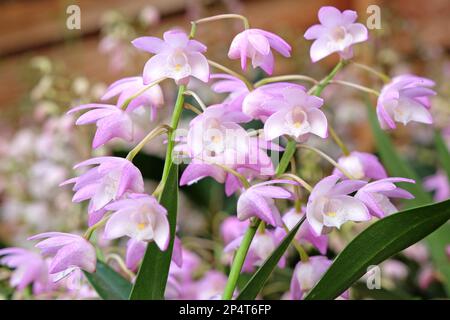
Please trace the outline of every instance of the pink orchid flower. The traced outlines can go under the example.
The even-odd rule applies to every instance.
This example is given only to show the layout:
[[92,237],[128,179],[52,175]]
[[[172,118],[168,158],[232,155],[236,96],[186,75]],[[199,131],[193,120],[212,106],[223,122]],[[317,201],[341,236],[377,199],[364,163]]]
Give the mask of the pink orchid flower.
[[434,175],[429,176],[424,179],[424,186],[426,190],[430,191],[435,191],[434,200],[438,202],[443,201],[450,198],[450,184],[446,173],[440,170]]
[[90,213],[100,210],[113,200],[117,200],[128,192],[142,193],[144,190],[144,185],[142,176],[139,170],[129,161],[123,158],[117,157],[97,157],[82,162],[73,167],[76,169],[82,167],[93,165],[99,165],[90,169],[85,173],[78,177],[70,179],[60,185],[74,183],[73,189],[75,193],[72,200],[74,202],[79,202],[90,199],[88,211]]
[[162,206],[158,202],[154,197],[143,194],[130,194],[127,199],[119,200],[107,205],[104,209],[114,211],[114,212],[107,222],[105,227],[105,231],[104,235],[106,239],[113,239],[127,236],[137,241],[154,241],[162,251],[166,250],[170,239],[170,235],[169,224],[167,218],[167,210]]
[[317,97],[308,95],[304,90],[297,87],[288,87],[283,89],[284,101],[279,101],[273,105],[280,109],[270,116],[266,121],[264,127],[265,138],[269,141],[285,134],[291,136],[300,142],[306,141],[311,133],[323,138],[327,138],[327,119],[324,113],[319,108],[323,105],[323,100]]
[[[135,77],[130,77],[124,78],[113,83],[108,87],[105,93],[101,98],[103,100],[108,100],[118,95],[117,103],[117,107],[121,107],[125,102],[129,98],[136,94],[145,88],[144,82],[142,77],[139,76]],[[159,85],[155,85],[148,89],[147,89],[137,97],[130,102],[126,108],[126,112],[129,114],[140,107],[149,108],[150,110],[150,115],[152,122],[157,117],[157,109],[162,107],[164,103],[163,93],[161,88]]]
[[360,23],[355,23],[357,16],[357,12],[350,10],[346,10],[342,12],[335,8],[330,6],[326,6],[319,9],[318,17],[321,24],[317,24],[312,26],[305,32],[304,37],[308,40],[315,40],[312,45],[310,51],[310,55],[313,62],[316,62],[337,51],[343,59],[349,59],[353,56],[352,45],[368,40],[368,32],[365,26]]
[[341,225],[348,221],[354,221],[358,222],[371,220],[371,216],[368,210],[362,201],[348,195],[358,190],[368,182],[357,180],[346,180],[339,182],[340,176],[332,175],[324,178],[315,185],[309,197],[306,210],[307,218],[309,223],[316,235],[328,232],[332,227],[340,228]]
[[292,198],[292,194],[284,188],[277,186],[273,186],[272,184],[282,183],[287,184],[297,184],[290,180],[272,180],[265,182],[259,183],[252,186],[243,192],[239,198],[237,204],[237,217],[241,220],[246,220],[254,216],[271,225],[282,227],[283,223],[278,209],[275,205],[274,199],[288,199]]
[[192,281],[194,275],[193,273],[201,266],[201,261],[200,257],[196,254],[182,247],[180,242],[178,239],[178,245],[174,247],[174,252],[178,251],[179,257],[176,259],[172,259],[171,264],[169,271],[170,276],[174,277],[178,282],[183,283],[187,282]]
[[225,274],[216,270],[208,270],[199,281],[193,282],[187,291],[191,293],[188,297],[183,297],[183,299],[208,300],[219,300],[222,294],[227,282],[227,278]]
[[148,84],[151,82],[164,78],[171,78],[175,80],[177,84],[187,84],[191,76],[196,78],[204,82],[208,82],[209,78],[209,65],[207,60],[203,54],[208,48],[198,41],[190,39],[186,33],[180,30],[173,30],[163,33],[164,40],[154,37],[140,37],[131,42],[137,48],[155,54],[145,65],[143,73],[144,84]]
[[261,176],[268,176],[274,173],[273,164],[264,149],[277,148],[255,137],[251,137],[237,122],[246,122],[251,119],[240,111],[228,111],[221,105],[216,105],[207,108],[204,113],[198,116],[191,121],[186,144],[177,146],[186,153],[192,161],[183,172],[180,181],[180,186],[189,185],[208,176],[214,178],[217,182],[226,184],[226,194],[230,195],[241,187],[241,182],[218,165],[226,166],[237,171],[249,179]]
[[280,101],[284,102],[283,90],[290,87],[297,88],[300,90],[305,90],[304,86],[286,82],[277,82],[264,85],[257,88],[247,94],[242,103],[242,111],[253,118],[258,119],[264,122],[273,114],[279,110]]
[[[348,172],[353,178],[358,179],[375,179],[375,180],[387,178],[387,175],[385,169],[376,156],[369,153],[353,151],[347,156],[343,156],[338,159],[338,164]],[[343,179],[347,178],[338,168],[334,168],[333,175],[339,175]]]
[[220,229],[220,233],[223,240],[226,245],[237,238],[242,236],[249,227],[249,220],[240,221],[237,217],[233,216],[228,216],[230,217],[225,218],[221,224]]
[[427,263],[429,259],[429,255],[428,248],[424,243],[420,242],[418,242],[403,250],[402,253],[408,258],[416,262],[421,265],[423,265]]
[[291,281],[291,287],[290,291],[292,299],[296,300],[300,300],[304,298],[305,294],[309,292],[317,283],[333,262],[324,256],[314,256],[309,258],[307,262],[300,261],[295,267]]
[[238,154],[245,154],[248,150],[248,144],[249,138],[247,132],[237,123],[246,123],[252,119],[241,112],[228,110],[221,104],[217,104],[209,107],[201,114],[191,120],[189,131],[187,137],[187,147],[190,156],[195,159],[204,159],[226,165],[234,164],[238,160],[234,157]]
[[[295,237],[296,240],[301,244],[309,243],[317,249],[322,254],[326,254],[328,245],[328,235],[321,235],[317,236],[313,230],[311,226],[307,220],[305,220],[300,227]],[[287,212],[283,215],[282,219],[284,223],[289,230],[293,229],[295,226],[305,214],[303,210],[301,212],[297,212],[294,207]]]
[[33,294],[36,295],[43,293],[50,289],[47,264],[45,260],[38,254],[22,248],[11,247],[11,248],[0,249],[0,264],[4,265],[10,268],[14,268],[10,281],[10,285],[19,291],[23,291],[27,286],[32,285]]
[[271,49],[275,50],[285,57],[290,57],[291,48],[289,44],[277,35],[260,29],[247,29],[236,35],[232,42],[227,56],[231,59],[240,59],[242,70],[246,71],[247,65],[247,58],[251,59],[254,68],[259,67],[269,74],[272,74],[274,65],[274,58]]
[[381,218],[394,213],[398,211],[398,210],[392,203],[389,198],[398,198],[411,199],[415,197],[407,191],[396,186],[394,183],[400,182],[415,183],[414,180],[403,178],[387,178],[379,180],[367,184],[360,188],[355,195],[355,197],[363,202],[367,207],[372,215]]
[[96,123],[97,129],[92,144],[92,148],[96,149],[114,138],[120,138],[130,142],[133,138],[133,123],[129,114],[118,107],[114,105],[104,104],[84,104],[71,109],[68,113],[69,114],[84,110],[91,109],[91,110],[85,113],[76,120],[76,125],[84,125],[94,123]]
[[228,97],[221,103],[228,105],[231,110],[236,111],[242,111],[242,105],[243,101],[247,95],[250,91],[246,85],[243,81],[237,78],[227,74],[212,74],[210,79],[221,79],[212,84],[211,89],[217,93],[229,93]]
[[127,243],[125,262],[127,268],[133,271],[136,271],[138,267],[144,256],[145,252],[147,248],[147,242],[139,240],[137,240],[134,238],[130,238]]
[[49,268],[49,274],[59,274],[64,277],[77,268],[79,268],[91,273],[95,272],[96,268],[96,251],[92,244],[84,238],[80,236],[68,233],[54,232],[46,232],[31,237],[27,240],[31,240],[46,239],[37,243],[35,247],[39,248],[44,256],[50,256],[52,257]]
[[432,117],[429,111],[430,106],[430,96],[437,94],[430,87],[434,87],[434,82],[428,79],[412,75],[402,75],[393,78],[390,83],[384,86],[378,99],[377,104],[377,114],[380,124],[383,129],[396,129],[395,122],[399,122],[405,125],[412,121],[428,124],[433,122]]
[[[253,272],[255,268],[261,266],[264,262],[277,247],[286,234],[283,229],[267,230],[257,232],[254,237],[251,244],[242,268],[242,272]],[[243,234],[229,243],[224,249],[224,253],[228,254],[236,251],[239,247],[243,238]],[[285,256],[283,256],[278,264],[279,268],[284,268],[286,261]],[[231,255],[229,261],[231,263],[232,259]]]
[[[201,266],[201,259],[194,253],[182,247],[180,241],[175,238],[174,251],[169,271],[168,281],[165,293],[165,299],[194,299],[196,293],[193,287],[195,282],[194,278],[196,270]],[[175,258],[174,259],[174,255],[179,257]]]

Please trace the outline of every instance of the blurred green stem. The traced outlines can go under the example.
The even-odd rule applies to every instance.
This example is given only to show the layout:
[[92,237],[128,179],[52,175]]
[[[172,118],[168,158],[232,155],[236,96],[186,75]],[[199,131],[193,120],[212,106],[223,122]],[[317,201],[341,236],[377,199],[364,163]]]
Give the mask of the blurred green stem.
[[178,126],[182,111],[184,102],[184,93],[186,89],[185,85],[179,86],[177,98],[173,112],[172,117],[171,124],[170,126],[172,130],[168,132],[168,139],[167,146],[166,155],[162,177],[160,184],[161,188],[163,188],[167,180],[169,173],[170,168],[173,162],[172,155],[174,147],[174,133]]
[[227,283],[222,296],[222,300],[231,300],[243,265],[250,246],[254,236],[261,222],[259,219],[255,219],[247,230],[237,251],[236,252],[231,268]]
[[387,83],[391,80],[389,76],[384,73],[377,70],[373,68],[363,64],[351,61],[352,65],[353,65],[358,68],[362,69],[371,73],[375,75],[380,78],[383,82]]

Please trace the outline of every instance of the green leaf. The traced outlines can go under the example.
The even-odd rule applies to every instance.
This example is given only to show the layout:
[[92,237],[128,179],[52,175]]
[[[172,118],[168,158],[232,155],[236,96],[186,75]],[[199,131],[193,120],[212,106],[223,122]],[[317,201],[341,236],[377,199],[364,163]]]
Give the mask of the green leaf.
[[[369,119],[381,158],[390,175],[393,176],[404,177],[413,179],[417,182],[414,184],[407,183],[398,185],[411,192],[415,197],[415,199],[406,200],[405,205],[406,208],[427,204],[432,202],[431,195],[424,190],[422,182],[414,171],[397,153],[388,135],[380,127],[374,110],[368,104],[369,112]],[[445,277],[445,285],[447,293],[450,297],[450,264],[447,262],[445,254],[445,247],[450,241],[450,224],[445,224],[426,239],[427,244],[429,248],[434,265]],[[450,166],[448,159],[448,151],[443,141],[438,137],[436,141],[436,148],[440,156],[441,162],[445,168]]]
[[333,299],[339,296],[357,280],[366,273],[367,267],[380,263],[393,255],[426,237],[450,219],[450,200],[438,203],[415,208],[394,214],[378,221],[373,224],[355,238],[337,257],[331,266],[322,278],[307,296],[306,300],[314,300]]
[[369,105],[369,119],[377,146],[377,148],[383,163],[387,170],[390,176],[403,177],[413,179],[417,182],[415,184],[405,183],[399,183],[400,186],[412,193],[415,197],[415,199],[411,199],[406,202],[408,207],[413,207],[433,202],[431,196],[423,189],[421,180],[414,171],[399,155],[395,149],[389,136],[380,127],[374,110]]
[[169,172],[167,180],[160,197],[160,204],[166,208],[168,212],[168,218],[170,226],[170,241],[168,247],[165,251],[161,251],[154,242],[149,243],[130,296],[131,300],[163,300],[164,296],[172,254],[174,240],[176,229],[176,225],[178,201],[178,165],[172,165]]
[[282,157],[277,167],[276,172],[277,175],[283,174],[286,170],[289,164],[290,160],[294,154],[296,150],[296,141],[294,140],[289,140],[286,146]]
[[255,299],[258,294],[273,271],[281,258],[289,246],[302,223],[303,223],[304,219],[301,219],[297,224],[286,236],[280,244],[272,253],[266,260],[263,265],[259,268],[245,286],[238,296],[236,300],[251,300]]
[[[429,247],[434,264],[445,279],[445,288],[448,296],[450,296],[450,263],[448,262],[448,258],[446,254],[446,247],[450,242],[450,224],[447,223],[436,232],[435,232],[427,238]],[[435,134],[435,143],[438,156],[441,167],[446,171],[449,180],[450,182],[450,154],[446,144],[440,132],[436,131]]]
[[97,261],[97,267],[95,272],[93,273],[84,272],[85,275],[89,282],[103,300],[127,300],[131,290],[132,286],[130,282],[125,279],[115,271],[106,264],[100,261]]

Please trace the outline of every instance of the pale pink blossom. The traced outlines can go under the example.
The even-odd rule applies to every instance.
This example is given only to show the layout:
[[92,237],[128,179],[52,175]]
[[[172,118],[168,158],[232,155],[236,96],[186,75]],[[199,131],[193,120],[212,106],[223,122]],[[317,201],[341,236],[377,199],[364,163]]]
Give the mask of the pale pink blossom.
[[96,124],[97,128],[92,144],[94,149],[103,145],[114,138],[120,138],[130,142],[133,138],[133,123],[129,114],[116,105],[102,104],[91,104],[81,105],[71,109],[67,114],[71,114],[79,111],[91,109],[78,118],[75,125],[82,125],[94,123]]
[[368,40],[368,32],[365,26],[360,23],[355,23],[357,16],[357,12],[350,10],[340,11],[334,7],[328,6],[320,8],[318,15],[320,23],[312,26],[305,32],[304,37],[308,40],[315,40],[312,45],[310,51],[310,55],[313,62],[316,62],[335,52],[339,53],[342,58],[349,59],[353,56],[352,45]]
[[[383,166],[375,155],[369,153],[353,151],[347,156],[343,156],[338,159],[339,166],[346,170],[354,179],[373,179],[377,180],[380,179],[387,178],[387,174]],[[333,172],[334,175],[338,175],[343,179],[348,178],[336,167]]]
[[393,78],[390,83],[384,86],[377,101],[377,114],[380,124],[383,129],[396,129],[396,121],[406,125],[412,121],[428,124],[433,122],[431,114],[429,110],[431,106],[430,101],[430,96],[437,94],[430,88],[434,86],[434,82],[426,78],[410,75],[402,75]]
[[424,186],[426,190],[431,192],[434,191],[434,200],[440,202],[438,201],[443,201],[450,198],[450,184],[446,173],[441,170],[439,170],[436,174],[429,176],[424,179]]
[[210,79],[220,79],[210,86],[212,90],[218,93],[228,93],[227,98],[221,103],[228,105],[231,110],[236,111],[242,111],[242,104],[244,99],[250,92],[246,84],[241,80],[237,78],[227,74],[212,74]]
[[370,214],[379,218],[382,218],[386,216],[397,212],[398,210],[390,200],[390,198],[396,198],[411,199],[415,197],[412,194],[405,190],[396,186],[395,183],[402,182],[411,183],[415,183],[414,180],[403,178],[386,178],[372,182],[365,185],[360,188],[355,195],[355,197],[363,202],[369,210]]
[[296,184],[290,180],[272,180],[256,184],[245,190],[240,196],[237,203],[237,217],[241,220],[245,220],[254,217],[258,218],[267,223],[273,226],[278,226],[282,227],[283,223],[278,208],[276,207],[274,199],[288,199],[292,198],[292,193],[283,188],[278,186],[273,186],[273,184],[281,183]]
[[232,216],[228,216],[230,217],[225,218],[221,224],[220,229],[220,233],[223,240],[226,246],[228,244],[235,239],[243,235],[248,228],[249,226],[249,221],[247,220],[242,221],[237,218],[238,217]]
[[[322,254],[326,254],[327,249],[328,245],[328,235],[316,235],[311,226],[307,220],[305,220],[300,227],[295,237],[296,240],[301,244],[309,243],[317,249]],[[305,214],[304,210],[298,212],[293,208],[287,212],[283,215],[282,219],[284,223],[289,230],[293,229],[300,220]]]
[[331,265],[333,262],[324,256],[316,256],[308,258],[308,261],[303,262],[299,261],[294,270],[291,282],[290,291],[292,299],[297,300],[303,299],[306,293],[308,293],[316,284]]
[[196,78],[204,82],[208,82],[209,78],[209,65],[203,53],[208,49],[203,44],[196,40],[190,39],[186,33],[180,30],[172,30],[164,33],[163,40],[155,37],[140,37],[131,42],[137,48],[155,54],[152,58],[149,59],[145,65],[143,73],[144,84],[164,78],[172,78],[179,84],[187,84],[191,76]]
[[242,69],[245,71],[247,67],[247,58],[251,59],[254,68],[259,67],[269,74],[272,74],[274,65],[274,57],[271,49],[273,49],[286,57],[290,57],[291,48],[289,44],[277,35],[260,29],[247,29],[236,35],[231,43],[228,55],[229,59],[240,59]]
[[130,194],[127,199],[119,200],[107,205],[105,209],[114,212],[106,223],[104,235],[106,239],[113,239],[125,236],[129,237],[137,241],[154,241],[163,252],[167,248],[170,238],[169,224],[167,218],[167,210],[162,206],[158,202],[154,197],[143,194]]
[[273,114],[265,121],[264,128],[264,132],[266,140],[271,140],[279,137],[283,135],[288,135],[300,142],[304,142],[309,138],[310,134],[314,134],[322,138],[326,138],[328,134],[327,123],[327,119],[325,115],[320,109],[323,103],[322,99],[318,97],[309,95],[302,89],[295,87],[285,87],[282,92],[285,101],[274,102],[274,106],[278,107],[278,111]]
[[136,271],[139,265],[139,264],[144,256],[147,246],[147,242],[141,240],[137,240],[134,238],[130,238],[127,243],[127,248],[126,252],[125,263],[127,268],[133,271]]
[[[277,247],[286,235],[283,229],[277,229],[275,230],[270,230],[258,231],[255,235],[250,246],[242,268],[242,272],[253,272],[255,268],[261,266],[270,255]],[[231,253],[236,251],[239,247],[243,238],[243,234],[230,242],[224,249],[224,253]],[[279,268],[284,268],[285,264],[285,258],[283,255],[278,264]]]
[[159,85],[154,85],[150,88],[146,90],[142,77],[138,76],[134,77],[129,77],[118,80],[111,84],[101,98],[103,100],[108,100],[118,95],[116,106],[120,108],[125,103],[127,99],[138,93],[141,94],[130,101],[125,110],[127,113],[131,113],[138,108],[142,107],[150,109],[151,120],[155,120],[157,114],[157,110],[163,106],[164,102],[163,92]]
[[129,192],[140,193],[144,192],[144,185],[142,176],[139,170],[129,161],[123,158],[117,157],[97,157],[81,162],[74,167],[75,169],[87,166],[97,165],[78,177],[70,179],[60,185],[74,183],[73,189],[75,193],[72,200],[74,202],[79,202],[90,199],[88,212],[92,213],[103,208],[112,201],[121,198],[124,194]]
[[367,221],[372,218],[363,202],[349,195],[364,186],[367,182],[359,180],[346,180],[339,182],[339,176],[331,175],[318,182],[314,187],[309,197],[306,210],[307,219],[316,235],[328,232],[332,227],[340,228],[341,225],[348,221]]
[[242,111],[253,118],[265,122],[269,116],[280,110],[280,103],[285,103],[284,92],[283,92],[285,88],[296,88],[305,91],[304,86],[286,82],[277,82],[263,85],[253,90],[246,95],[242,102]]
[[0,249],[0,264],[7,266],[7,267],[15,269],[12,273],[10,280],[10,285],[18,291],[23,291],[27,286],[32,285],[32,290],[34,295],[37,295],[47,291],[51,288],[49,281],[47,264],[44,258],[34,252],[24,249],[11,247],[11,248]]
[[35,247],[39,248],[44,256],[52,256],[49,268],[49,274],[59,274],[62,278],[74,270],[74,269],[79,268],[91,273],[95,272],[96,268],[96,251],[92,244],[84,238],[80,236],[68,233],[54,232],[46,232],[31,237],[27,240],[33,240],[44,239],[36,244]]

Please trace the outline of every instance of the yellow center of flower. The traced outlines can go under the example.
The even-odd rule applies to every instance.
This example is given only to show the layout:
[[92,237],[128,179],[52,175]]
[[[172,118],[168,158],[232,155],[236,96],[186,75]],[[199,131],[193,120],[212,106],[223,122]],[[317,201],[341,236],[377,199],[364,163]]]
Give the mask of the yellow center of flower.
[[137,226],[138,230],[143,230],[146,226],[146,224],[144,223],[139,223]]
[[337,213],[332,211],[328,212],[325,214],[330,217],[336,217]]
[[176,71],[180,71],[182,67],[182,65],[180,64],[176,64],[174,68],[175,68]]
[[214,135],[211,139],[213,143],[217,143],[216,144],[220,142],[221,142],[222,139],[221,138],[219,135]]
[[346,30],[342,27],[336,27],[332,32],[332,36],[335,41],[340,41],[344,39],[346,35]]

